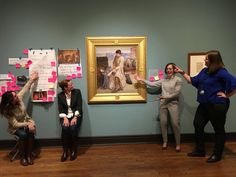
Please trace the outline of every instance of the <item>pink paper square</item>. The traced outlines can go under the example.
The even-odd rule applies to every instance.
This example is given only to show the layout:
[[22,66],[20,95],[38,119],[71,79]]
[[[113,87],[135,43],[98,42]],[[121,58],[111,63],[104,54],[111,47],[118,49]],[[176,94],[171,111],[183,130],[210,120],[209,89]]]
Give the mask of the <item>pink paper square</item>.
[[77,76],[78,78],[82,78],[82,74],[81,73],[77,73]]
[[18,63],[15,64],[16,69],[22,68],[20,67],[22,66]]
[[28,53],[28,49],[23,49],[23,54],[27,55]]
[[76,71],[78,71],[82,70],[81,69],[80,65],[79,67],[78,65],[76,69],[78,70]]
[[29,64],[25,64],[25,69],[29,69]]
[[8,77],[12,78],[13,77],[14,77],[12,73],[9,72],[8,75]]
[[75,79],[76,78],[76,74],[72,74],[71,78],[72,76],[72,79]]
[[67,75],[66,78],[68,80],[72,80],[72,77],[69,75]]
[[150,76],[149,79],[149,81],[154,82],[152,81],[156,81],[155,80],[154,76]]
[[53,102],[53,97],[48,97],[48,101],[47,99],[48,102]]
[[55,76],[57,75],[56,71],[52,71],[52,75]]
[[158,74],[159,79],[163,79],[164,74],[162,70],[160,70],[159,69]]
[[53,60],[51,63],[51,66],[56,66],[56,64]]
[[4,92],[6,91],[6,86],[1,86],[1,91]]
[[29,59],[27,62],[29,66],[30,65],[32,64],[32,60]]
[[53,90],[48,90],[48,95],[49,95],[53,96],[55,93],[55,91]]

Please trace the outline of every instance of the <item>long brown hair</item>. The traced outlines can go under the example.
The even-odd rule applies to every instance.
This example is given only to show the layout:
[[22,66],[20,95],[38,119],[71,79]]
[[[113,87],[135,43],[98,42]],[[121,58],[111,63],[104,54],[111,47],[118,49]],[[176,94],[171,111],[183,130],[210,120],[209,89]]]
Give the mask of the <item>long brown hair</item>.
[[208,51],[206,54],[207,60],[208,58],[209,64],[208,69],[209,73],[213,73],[217,71],[218,69],[223,68],[225,67],[224,63],[223,63],[221,55],[219,51],[215,50],[210,50],[212,51]]
[[12,93],[12,91],[9,91],[5,92],[2,96],[2,97],[0,105],[0,113],[7,118],[12,116],[13,114],[15,105],[13,103],[14,97]]

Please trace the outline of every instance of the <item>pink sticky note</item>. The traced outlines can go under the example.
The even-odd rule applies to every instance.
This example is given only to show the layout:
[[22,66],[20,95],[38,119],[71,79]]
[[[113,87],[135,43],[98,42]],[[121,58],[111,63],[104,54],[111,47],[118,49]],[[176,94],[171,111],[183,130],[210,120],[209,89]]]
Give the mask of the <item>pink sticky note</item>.
[[6,91],[6,87],[5,86],[1,86],[1,91],[4,92]]
[[55,93],[55,91],[53,90],[48,90],[48,95],[52,95],[52,97]]
[[27,55],[28,53],[28,49],[23,49],[23,54]]
[[164,73],[162,70],[159,70],[158,73],[159,79],[163,79]]
[[32,60],[29,59],[27,62],[28,65],[31,65],[32,64]]
[[48,82],[53,83],[53,78],[48,78]]
[[12,77],[12,82],[16,82],[17,80],[17,78],[12,75],[11,79]]
[[67,75],[66,78],[68,80],[72,80],[72,77],[69,75]]
[[47,99],[48,102],[53,102],[53,97],[48,97],[48,101]]
[[71,78],[72,76],[72,79],[76,79],[76,74],[72,74]]
[[16,69],[18,69],[22,66],[18,63],[15,64]]
[[80,78],[82,78],[82,73],[77,73],[77,77]]
[[13,77],[14,77],[12,73],[9,72],[8,75],[8,77],[12,78]]
[[150,76],[149,79],[149,81],[154,82],[152,81],[156,81],[155,80],[154,76]]
[[25,69],[29,69],[29,64],[25,64]]
[[52,71],[52,75],[55,76],[57,75],[56,71]]
[[15,88],[15,91],[19,91],[20,89],[19,85],[18,87],[17,85]]
[[6,82],[8,88],[9,87],[13,84],[10,82]]
[[81,69],[80,65],[79,67],[78,65],[76,69],[78,70],[76,71],[78,71],[82,70]]
[[56,66],[56,64],[53,60],[51,63],[51,66]]
[[43,102],[46,102],[47,100],[46,96],[45,98],[44,96],[42,99]]

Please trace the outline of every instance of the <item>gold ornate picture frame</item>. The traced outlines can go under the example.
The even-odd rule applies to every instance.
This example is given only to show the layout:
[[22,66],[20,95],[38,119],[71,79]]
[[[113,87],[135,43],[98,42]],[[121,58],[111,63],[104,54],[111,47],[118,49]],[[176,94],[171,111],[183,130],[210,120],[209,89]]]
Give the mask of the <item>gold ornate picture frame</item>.
[[206,53],[202,52],[198,52],[200,53],[188,53],[188,74],[192,77],[198,74],[205,66],[205,59]]
[[91,104],[118,103],[137,103],[146,102],[146,89],[143,87],[137,87],[137,83],[134,77],[137,73],[140,77],[145,78],[146,76],[146,37],[86,37],[87,57],[87,73],[88,103]]

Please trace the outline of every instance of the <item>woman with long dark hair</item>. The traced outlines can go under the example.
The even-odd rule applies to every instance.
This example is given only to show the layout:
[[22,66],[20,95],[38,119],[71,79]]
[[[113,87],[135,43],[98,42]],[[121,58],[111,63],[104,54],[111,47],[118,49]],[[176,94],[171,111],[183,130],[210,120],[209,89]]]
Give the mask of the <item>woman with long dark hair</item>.
[[213,50],[206,53],[205,63],[206,67],[201,70],[197,76],[191,77],[178,67],[174,71],[179,73],[191,84],[197,89],[197,100],[199,104],[195,114],[194,120],[195,136],[195,142],[196,146],[194,150],[188,154],[188,156],[195,157],[205,157],[204,136],[204,129],[207,123],[210,121],[214,129],[215,133],[215,144],[214,149],[212,155],[208,158],[207,162],[210,163],[216,162],[221,160],[224,147],[225,139],[225,127],[226,115],[230,104],[229,97],[236,93],[236,78],[229,73],[225,68],[220,52],[216,50]]
[[23,102],[23,98],[25,94],[30,88],[33,83],[38,79],[38,73],[34,72],[31,75],[29,80],[18,94],[16,92],[12,91],[8,91],[3,94],[0,106],[0,112],[8,121],[8,132],[15,135],[19,137],[20,152],[21,156],[20,162],[22,166],[32,165],[33,163],[32,152],[33,148],[34,138],[36,130],[35,123],[29,116],[26,111],[26,110],[25,106]]

